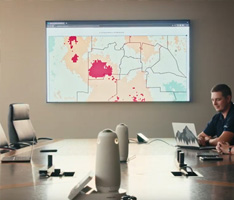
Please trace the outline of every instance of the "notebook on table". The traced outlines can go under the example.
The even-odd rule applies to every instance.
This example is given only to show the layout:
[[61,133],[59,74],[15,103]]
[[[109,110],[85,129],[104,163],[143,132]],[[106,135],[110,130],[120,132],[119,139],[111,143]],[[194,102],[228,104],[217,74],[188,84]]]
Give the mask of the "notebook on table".
[[30,147],[30,151],[26,153],[28,153],[28,155],[25,155],[25,152],[24,155],[20,154],[22,155],[18,155],[8,156],[6,158],[6,156],[2,158],[1,162],[4,163],[20,162],[31,162],[33,151],[34,144],[33,146],[33,143]]
[[181,123],[173,122],[172,125],[174,133],[174,136],[178,147],[185,148],[190,148],[204,150],[215,149],[215,146],[200,146],[197,139],[197,134],[194,123]]

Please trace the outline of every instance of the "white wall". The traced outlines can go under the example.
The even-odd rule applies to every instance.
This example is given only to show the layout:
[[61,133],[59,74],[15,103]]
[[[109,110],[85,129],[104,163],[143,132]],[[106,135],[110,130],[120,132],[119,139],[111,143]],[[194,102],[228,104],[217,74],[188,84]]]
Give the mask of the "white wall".
[[[59,0],[55,1],[11,0],[13,1],[0,1],[0,122],[7,134],[7,125],[8,105],[13,102],[25,102],[30,104],[31,110],[31,117],[38,136],[50,136],[54,138],[75,138],[96,137],[98,132],[106,128],[114,128],[120,122],[126,123],[129,127],[131,137],[135,137],[137,132],[141,132],[150,137],[172,137],[171,121],[194,122],[197,126],[197,132],[201,131],[215,112],[211,104],[209,90],[215,83],[227,83],[234,89],[234,83],[233,79],[234,69],[233,63],[234,53],[233,49],[234,43],[233,33],[234,29],[234,1],[218,1],[164,0],[138,1],[134,0],[78,1]],[[192,101],[188,103],[46,103],[46,65],[45,42],[45,20],[118,20],[150,19],[190,19],[192,27],[191,32],[191,81]]]

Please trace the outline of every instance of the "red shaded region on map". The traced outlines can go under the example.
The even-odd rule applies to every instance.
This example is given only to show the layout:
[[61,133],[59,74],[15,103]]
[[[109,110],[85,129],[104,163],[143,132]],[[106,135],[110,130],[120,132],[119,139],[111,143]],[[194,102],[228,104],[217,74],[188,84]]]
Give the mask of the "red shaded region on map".
[[[135,102],[145,102],[145,98],[143,93],[139,94],[138,93],[136,90],[135,95],[129,95],[129,97],[131,97],[134,103]],[[135,87],[132,87],[133,90],[135,90]]]
[[106,75],[111,76],[112,74],[112,68],[111,66],[107,66],[106,63],[107,62],[103,62],[100,60],[95,60],[92,64],[91,68],[89,70],[89,75],[92,77],[98,78],[103,77]]
[[78,43],[77,38],[76,36],[70,36],[68,40],[68,42],[70,46],[71,50],[73,47],[73,43],[74,41],[76,45]]
[[113,102],[119,102],[120,98],[117,96],[115,101]]
[[[117,79],[113,76],[112,75],[111,80],[115,83],[117,83]],[[110,80],[110,78],[107,79]]]
[[138,96],[134,96],[132,98],[134,103],[135,102],[145,102],[145,98],[139,98]]
[[76,63],[78,61],[78,57],[80,57],[76,54],[70,59],[74,62],[72,63]]

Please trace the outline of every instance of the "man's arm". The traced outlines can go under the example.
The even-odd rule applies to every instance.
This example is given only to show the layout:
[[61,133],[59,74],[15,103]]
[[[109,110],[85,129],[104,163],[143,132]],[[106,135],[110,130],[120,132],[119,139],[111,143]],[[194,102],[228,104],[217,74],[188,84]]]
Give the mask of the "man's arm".
[[209,136],[203,132],[202,132],[199,134],[198,135],[197,139],[198,137],[198,143],[202,146],[206,146],[209,142],[209,141],[211,138],[211,136]]
[[234,133],[229,131],[225,131],[218,137],[213,139],[209,139],[209,144],[212,146],[216,146],[218,142],[224,142],[224,143],[226,142],[231,143],[231,142],[234,137]]

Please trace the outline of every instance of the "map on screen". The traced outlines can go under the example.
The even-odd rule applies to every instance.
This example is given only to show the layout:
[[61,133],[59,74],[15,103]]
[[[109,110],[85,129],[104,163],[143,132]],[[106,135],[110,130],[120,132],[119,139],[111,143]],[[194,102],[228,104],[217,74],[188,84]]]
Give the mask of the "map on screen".
[[90,21],[46,22],[47,48],[47,102],[171,102],[175,101],[182,102],[190,101],[189,80],[189,21],[183,21],[113,21]]

